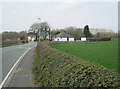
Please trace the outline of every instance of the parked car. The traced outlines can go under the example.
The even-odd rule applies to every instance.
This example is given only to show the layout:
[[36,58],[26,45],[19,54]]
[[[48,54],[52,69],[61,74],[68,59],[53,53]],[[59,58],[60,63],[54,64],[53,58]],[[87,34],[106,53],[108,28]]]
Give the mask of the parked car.
[[98,39],[93,37],[92,38],[88,38],[89,41],[98,41]]

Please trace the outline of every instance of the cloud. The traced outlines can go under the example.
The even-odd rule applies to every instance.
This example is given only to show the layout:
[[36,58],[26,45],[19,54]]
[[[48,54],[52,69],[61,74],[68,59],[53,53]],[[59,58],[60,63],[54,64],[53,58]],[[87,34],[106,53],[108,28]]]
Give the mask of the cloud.
[[57,9],[67,9],[75,6],[80,5],[80,3],[72,0],[68,0],[68,1],[63,2],[59,5],[55,8]]

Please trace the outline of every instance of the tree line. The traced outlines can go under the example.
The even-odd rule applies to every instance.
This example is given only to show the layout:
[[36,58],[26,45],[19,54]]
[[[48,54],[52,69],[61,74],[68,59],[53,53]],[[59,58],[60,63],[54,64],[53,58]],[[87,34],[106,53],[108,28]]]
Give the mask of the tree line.
[[11,31],[4,31],[6,32],[2,32],[1,36],[2,34],[2,41],[9,39],[12,40],[19,40],[17,39],[23,40],[27,39],[27,31],[23,31],[17,32],[13,31],[15,32]]
[[[51,31],[51,33],[52,37],[56,37],[54,36],[58,34],[61,32],[65,32],[73,36],[76,40],[80,40],[81,37],[94,37],[99,39],[100,38],[104,38],[105,37],[112,38],[120,36],[118,35],[119,34],[112,31],[110,31],[110,32],[105,29],[97,29],[91,30],[91,27],[90,29],[88,25],[87,25],[83,28],[77,28],[72,26],[62,29],[55,29]],[[93,34],[94,33],[96,34]]]
[[[94,37],[99,38],[108,37],[112,38],[113,37],[119,37],[118,33],[116,33],[112,31],[110,31],[110,32],[105,29],[94,29],[94,30],[88,27],[90,26],[87,25],[83,28],[79,28],[72,26],[67,27],[63,29],[52,29],[51,31],[50,24],[49,26],[48,22],[42,22],[40,23],[33,23],[28,30],[28,31],[15,32],[11,31],[10,32],[6,31],[2,33],[2,40],[10,39],[12,40],[16,40],[20,39],[22,40],[27,39],[28,34],[31,33],[35,34],[36,36],[37,41],[39,38],[39,32],[41,32],[41,31],[45,33],[44,40],[48,39],[51,40],[55,37],[55,35],[59,34],[61,32],[65,32],[73,36],[76,40],[80,40],[81,37]],[[96,34],[93,34],[94,33]]]

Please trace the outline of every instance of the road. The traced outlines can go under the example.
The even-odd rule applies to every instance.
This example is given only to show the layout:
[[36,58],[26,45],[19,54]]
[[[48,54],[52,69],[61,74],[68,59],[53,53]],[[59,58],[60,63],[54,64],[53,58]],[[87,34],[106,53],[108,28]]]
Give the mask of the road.
[[[2,81],[4,79],[10,70],[16,62],[27,50],[36,46],[38,44],[35,42],[28,42],[30,43],[19,45],[6,47],[2,48]],[[31,52],[30,50],[28,54],[27,52],[27,55],[24,56],[28,56],[27,58],[23,57],[26,59],[28,59],[27,62],[30,64],[31,61],[29,62],[29,56],[30,56],[32,60],[33,53],[34,53],[32,48]],[[24,62],[22,63],[25,63],[27,61],[25,59]]]
[[35,48],[32,48],[31,50],[27,52],[27,53],[23,58],[23,59],[20,64],[16,70],[11,82],[10,83],[8,87],[34,87],[33,81],[32,78],[32,67],[33,63],[34,59],[33,61],[34,57],[34,54]]

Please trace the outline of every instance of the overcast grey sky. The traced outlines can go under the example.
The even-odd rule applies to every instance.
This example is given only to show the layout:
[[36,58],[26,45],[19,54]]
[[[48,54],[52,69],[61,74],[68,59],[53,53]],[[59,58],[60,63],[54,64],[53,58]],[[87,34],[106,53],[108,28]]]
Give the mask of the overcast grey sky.
[[31,25],[32,24],[39,21],[37,18],[42,18],[42,21],[47,21],[50,25],[52,29],[60,28],[64,28],[70,26],[74,26],[82,28],[87,24],[91,27],[89,28],[100,28],[111,29],[116,32],[118,31],[118,3],[116,2],[70,2],[69,0],[65,2],[3,2],[2,5],[2,29],[1,27],[2,31],[17,31],[28,30],[28,29]]

